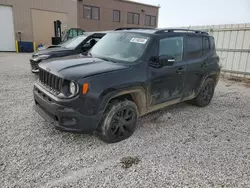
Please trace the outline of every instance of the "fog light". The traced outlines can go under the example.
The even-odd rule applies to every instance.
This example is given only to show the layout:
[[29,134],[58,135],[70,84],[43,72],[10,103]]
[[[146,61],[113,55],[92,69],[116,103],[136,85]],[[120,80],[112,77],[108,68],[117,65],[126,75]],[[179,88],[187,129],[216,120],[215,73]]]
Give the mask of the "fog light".
[[77,122],[76,118],[70,117],[62,117],[61,119],[61,123],[66,126],[71,126],[76,124]]

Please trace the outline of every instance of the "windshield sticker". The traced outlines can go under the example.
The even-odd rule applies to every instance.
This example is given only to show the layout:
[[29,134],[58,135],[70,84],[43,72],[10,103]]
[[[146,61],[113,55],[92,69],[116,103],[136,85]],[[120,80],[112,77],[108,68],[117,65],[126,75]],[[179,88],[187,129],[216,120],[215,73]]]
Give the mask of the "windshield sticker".
[[129,41],[135,43],[145,44],[147,41],[147,39],[143,38],[133,38]]

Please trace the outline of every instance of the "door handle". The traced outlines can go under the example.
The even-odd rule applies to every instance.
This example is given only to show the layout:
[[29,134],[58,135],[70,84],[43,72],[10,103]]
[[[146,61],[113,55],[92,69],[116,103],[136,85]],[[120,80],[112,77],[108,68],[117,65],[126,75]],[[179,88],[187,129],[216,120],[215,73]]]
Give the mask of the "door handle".
[[206,62],[202,64],[201,67],[203,68],[207,68],[207,63]]
[[178,68],[180,69],[176,70],[176,73],[181,74],[187,70],[184,68]]

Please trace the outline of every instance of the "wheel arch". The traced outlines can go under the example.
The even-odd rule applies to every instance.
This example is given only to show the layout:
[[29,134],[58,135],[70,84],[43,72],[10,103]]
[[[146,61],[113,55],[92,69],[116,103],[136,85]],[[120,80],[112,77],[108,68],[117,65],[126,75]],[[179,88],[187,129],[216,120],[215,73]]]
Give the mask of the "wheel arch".
[[197,94],[199,93],[206,80],[209,78],[212,78],[214,80],[215,84],[216,85],[217,85],[220,75],[220,71],[213,71],[215,72],[211,72],[211,73],[204,76],[202,80],[198,89]]
[[134,87],[132,88],[120,89],[107,94],[103,99],[103,102],[101,103],[101,107],[100,111],[104,111],[107,107],[110,102],[116,100],[129,100],[135,103],[138,109],[139,115],[141,116],[145,114],[146,112],[146,93],[144,88],[142,87]]

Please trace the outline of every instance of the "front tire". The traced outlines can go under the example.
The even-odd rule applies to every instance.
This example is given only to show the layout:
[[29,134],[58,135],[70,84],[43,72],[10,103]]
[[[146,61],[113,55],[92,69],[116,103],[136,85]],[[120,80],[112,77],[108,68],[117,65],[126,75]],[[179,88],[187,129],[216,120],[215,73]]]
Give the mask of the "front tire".
[[197,97],[192,100],[191,103],[200,107],[204,107],[210,104],[211,101],[213,97],[215,88],[215,83],[213,79],[211,78],[207,78],[202,87]]
[[111,102],[108,106],[105,113],[102,121],[98,131],[100,139],[108,143],[114,143],[119,142],[128,138],[133,134],[136,128],[137,123],[139,115],[138,110],[136,104],[131,101],[119,101]]

